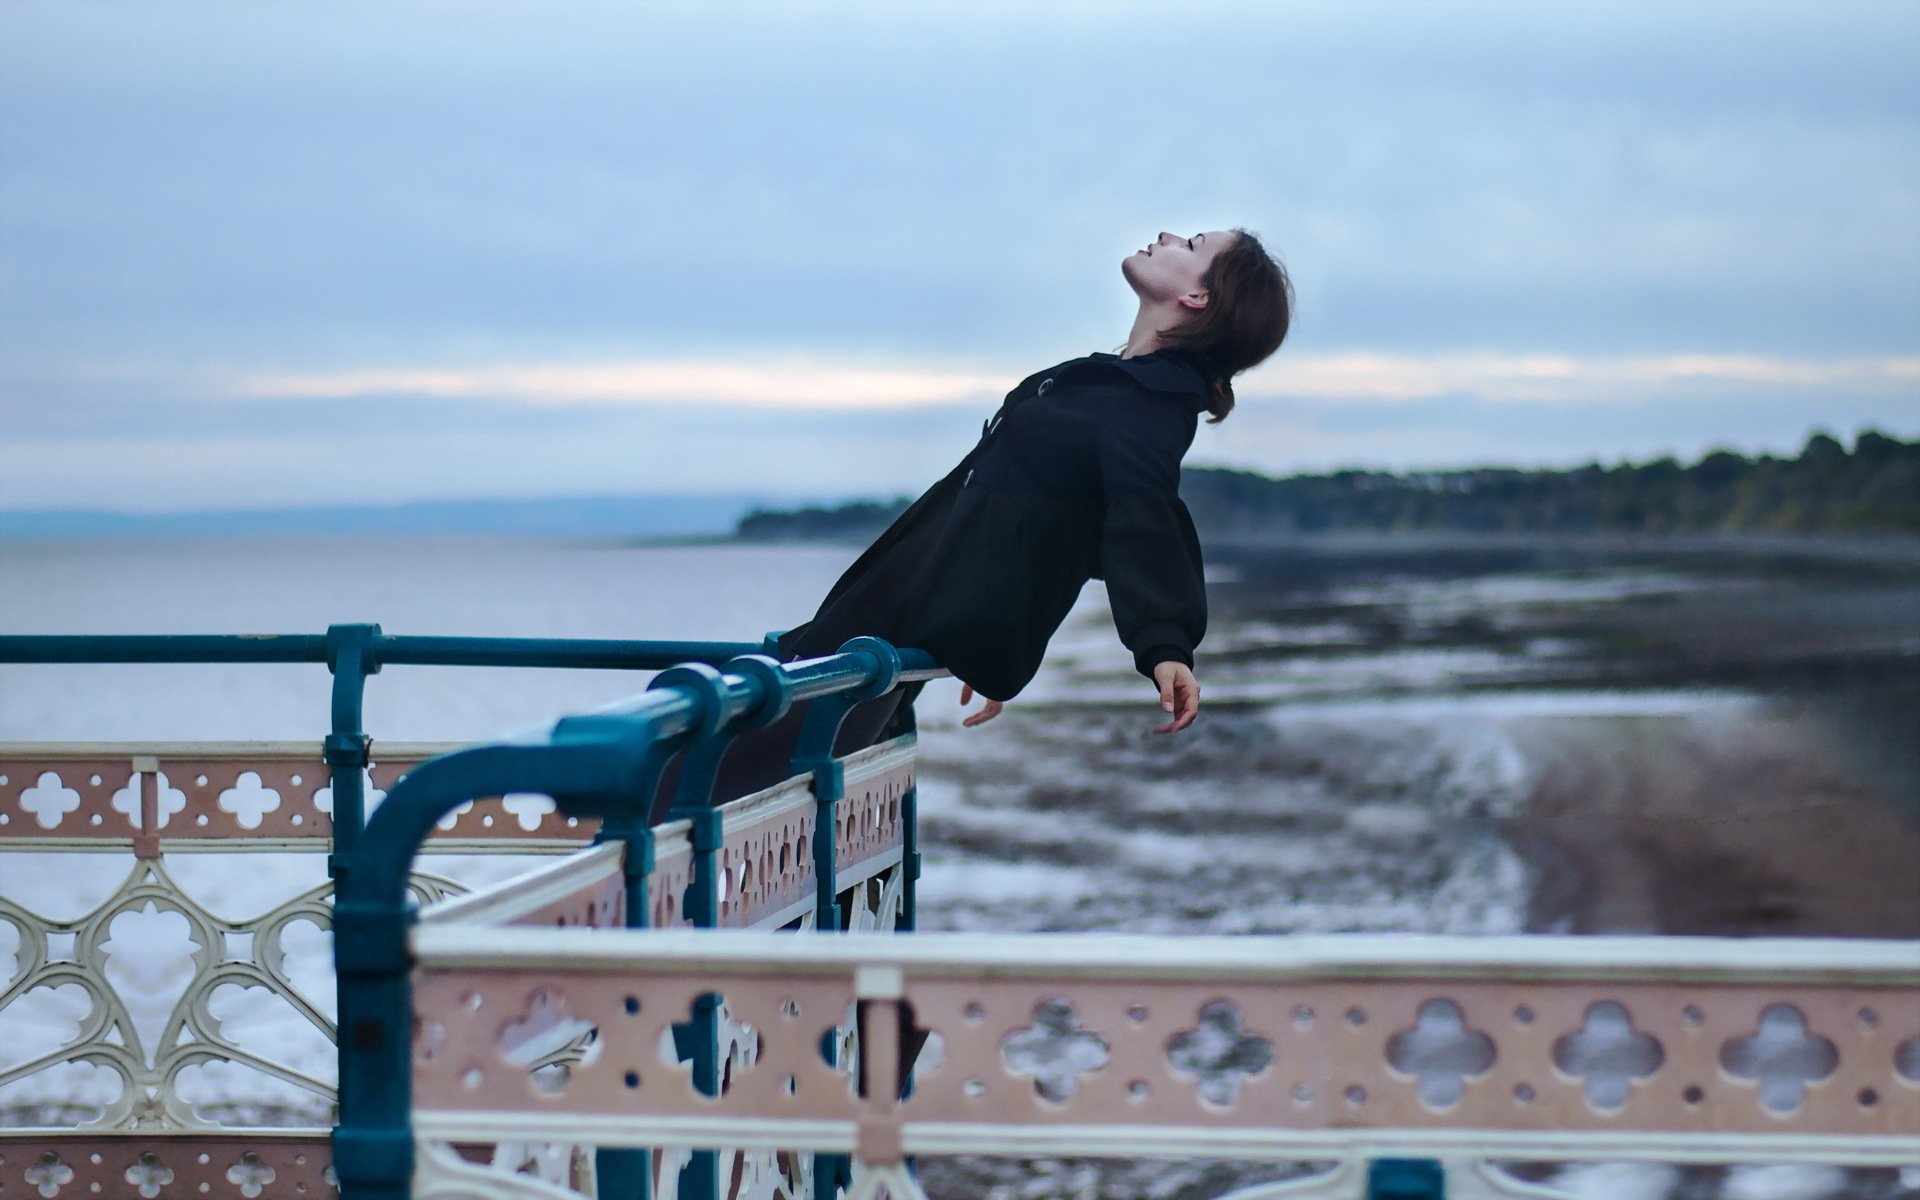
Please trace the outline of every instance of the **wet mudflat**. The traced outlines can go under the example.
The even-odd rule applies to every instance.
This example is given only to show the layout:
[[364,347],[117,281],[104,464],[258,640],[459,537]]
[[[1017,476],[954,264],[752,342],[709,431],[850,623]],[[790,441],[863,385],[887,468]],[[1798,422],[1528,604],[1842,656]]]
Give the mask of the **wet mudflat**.
[[[1043,675],[992,724],[963,730],[953,696],[930,688],[922,700],[923,928],[1280,934],[1295,930],[1920,938],[1920,549],[1909,543],[1775,539],[1346,539],[1209,549],[1213,626],[1198,658],[1204,713],[1189,730],[1161,737],[1152,692],[1119,651],[1100,596],[1088,597],[1059,634]],[[935,1196],[1210,1196],[1225,1193],[1217,1165],[951,1161],[925,1164]],[[1609,1199],[1739,1196],[1778,1184],[1795,1197],[1920,1195],[1920,1180],[1891,1173],[1575,1167],[1558,1172],[1558,1185]],[[1241,1163],[1239,1184],[1286,1174]]]

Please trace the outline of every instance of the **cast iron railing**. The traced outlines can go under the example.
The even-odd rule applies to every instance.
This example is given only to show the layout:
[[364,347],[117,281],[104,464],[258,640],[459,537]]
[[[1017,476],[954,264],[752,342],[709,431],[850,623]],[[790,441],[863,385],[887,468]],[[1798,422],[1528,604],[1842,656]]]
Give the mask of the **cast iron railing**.
[[[0,746],[0,850],[31,855],[133,852],[133,865],[119,887],[77,916],[52,917],[18,894],[19,882],[0,878],[0,924],[16,943],[0,998],[0,1024],[29,1032],[0,1051],[0,1194],[86,1195],[135,1189],[149,1195],[318,1195],[331,1192],[335,1081],[352,1069],[336,1063],[335,1020],[353,976],[336,974],[328,997],[300,972],[294,939],[332,930],[339,884],[350,878],[368,801],[450,746],[374,744],[360,725],[365,678],[390,664],[658,669],[652,699],[683,690],[699,705],[715,665],[784,675],[763,643],[389,637],[374,626],[337,626],[323,636],[0,637],[0,662],[315,662],[333,671],[333,727],[322,743],[28,744]],[[448,908],[449,920],[811,927],[824,894],[829,921],[890,928],[912,914],[913,733],[908,732],[827,768],[887,810],[819,871],[813,862],[815,805],[804,778],[712,810],[709,770],[691,753],[676,793],[676,820],[648,830],[642,803],[611,824],[555,812],[552,799],[526,792],[471,798],[433,821],[422,849],[430,853],[566,855],[469,905]],[[169,855],[326,853],[327,874],[261,914],[215,913],[169,872]],[[122,993],[113,969],[163,917],[179,923],[192,960],[158,1007]],[[180,1079],[208,1066],[242,1065],[282,1086],[280,1102],[208,1102],[181,1094]],[[790,702],[862,684],[871,655],[801,664],[804,688],[776,688]],[[118,1078],[8,1106],[4,1096],[78,1064]],[[550,1168],[537,1148],[514,1142],[456,1148],[512,1172]],[[680,1032],[688,1054],[710,1073],[723,1010]],[[465,890],[435,873],[407,871],[407,905],[429,905]],[[710,1156],[693,1156],[690,1173],[711,1172]],[[279,1017],[261,1026],[262,999]]]

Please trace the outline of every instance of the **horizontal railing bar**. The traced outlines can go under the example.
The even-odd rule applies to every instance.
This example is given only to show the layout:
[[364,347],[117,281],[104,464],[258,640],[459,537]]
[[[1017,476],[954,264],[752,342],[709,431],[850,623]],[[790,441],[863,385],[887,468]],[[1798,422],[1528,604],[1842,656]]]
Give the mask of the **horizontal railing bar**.
[[629,641],[590,639],[498,638],[398,635],[381,637],[374,640],[374,653],[381,664],[609,669],[658,669],[693,661],[716,665],[739,655],[764,653],[764,642],[682,641]]
[[1910,942],[1827,939],[1521,935],[1475,936],[1376,934],[1300,935],[1280,939],[1225,935],[1168,937],[1091,933],[1007,935],[987,939],[965,934],[916,933],[912,938],[850,933],[835,938],[795,939],[769,933],[656,930],[518,930],[420,927],[412,931],[415,951],[427,969],[516,969],[538,964],[584,971],[816,976],[844,974],[862,966],[898,967],[925,976],[1005,978],[1252,981],[1345,978],[1636,980],[1668,982],[1817,982],[1823,985],[1920,986],[1920,958]]
[[266,662],[279,663],[326,662],[328,645],[326,635],[0,635],[0,663],[223,663]]
[[[31,760],[64,759],[78,760],[144,757],[187,759],[249,760],[319,759],[325,750],[322,738],[301,741],[220,741],[198,742],[164,741],[87,742],[0,742],[0,760]],[[468,742],[403,742],[382,740],[372,743],[376,748],[372,756],[375,763],[423,760],[468,747]]]
[[[765,642],[374,635],[366,643],[369,660],[377,664],[658,670],[692,660],[716,665],[736,656],[766,652]],[[326,635],[284,634],[221,634],[217,635],[0,635],[0,663],[324,663],[329,659]]]
[[[1904,1135],[1847,1135],[1781,1131],[1762,1134],[1710,1131],[1677,1133],[1520,1131],[1365,1127],[1316,1129],[1185,1126],[963,1124],[907,1119],[900,1125],[904,1152],[927,1155],[973,1154],[1012,1157],[1081,1155],[1138,1158],[1220,1157],[1242,1159],[1344,1158],[1349,1155],[1463,1157],[1549,1161],[1580,1160],[1720,1163],[1808,1161],[1834,1165],[1883,1165],[1910,1162],[1915,1141]],[[855,1120],[702,1116],[550,1114],[521,1110],[458,1112],[422,1108],[413,1122],[420,1137],[442,1140],[575,1139],[601,1146],[714,1146],[769,1151],[798,1149],[846,1152],[855,1149]]]

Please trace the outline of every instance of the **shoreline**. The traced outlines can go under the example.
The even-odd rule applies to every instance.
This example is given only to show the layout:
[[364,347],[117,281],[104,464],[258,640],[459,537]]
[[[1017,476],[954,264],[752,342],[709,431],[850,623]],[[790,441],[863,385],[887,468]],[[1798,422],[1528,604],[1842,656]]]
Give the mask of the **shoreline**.
[[1534,884],[1527,924],[1534,931],[1722,936],[1920,938],[1920,823],[1837,753],[1816,711],[1776,701],[1742,721],[1683,716],[1655,719],[1593,717],[1551,726],[1539,720],[1516,721],[1513,734],[1535,768],[1524,809],[1501,822],[1501,835],[1527,860]]

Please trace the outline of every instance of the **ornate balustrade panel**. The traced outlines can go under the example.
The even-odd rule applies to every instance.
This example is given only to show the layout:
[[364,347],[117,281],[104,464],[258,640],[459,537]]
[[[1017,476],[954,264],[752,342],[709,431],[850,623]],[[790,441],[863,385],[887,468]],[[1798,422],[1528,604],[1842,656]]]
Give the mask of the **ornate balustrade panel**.
[[915,782],[916,737],[908,734],[844,758],[846,795],[837,804],[836,846],[839,881],[844,884],[871,877],[900,861],[903,844],[902,801]]
[[815,906],[815,872],[811,846],[817,808],[808,777],[802,776],[732,802],[722,808],[725,843],[718,862],[721,885],[719,924],[731,928],[778,928],[812,914]]
[[[180,851],[266,852],[327,847],[333,837],[331,770],[318,743],[0,744],[0,849],[89,850],[127,843],[144,857]],[[438,824],[430,843],[434,852],[549,853],[588,844],[596,824],[560,816],[546,797],[516,795],[468,804]],[[413,766],[457,747],[435,744],[377,744],[367,770],[370,801],[376,804]]]
[[[646,904],[653,925],[682,925],[696,868],[707,892],[698,907],[721,924],[811,929],[818,872],[811,845],[821,811],[835,812],[839,907],[858,927],[890,927],[902,905],[901,779],[911,780],[911,748],[896,742],[838,765],[850,791],[831,811],[801,779],[729,807],[717,861],[694,855],[686,822],[593,848],[598,820],[561,814],[548,795],[475,795],[446,812],[424,842],[411,830],[412,853],[569,853],[569,859],[466,903],[439,904],[463,890],[451,881],[365,856],[355,829],[335,826],[332,783],[343,779],[342,821],[357,825],[421,763],[460,747],[370,744],[361,727],[362,688],[384,664],[664,668],[677,664],[742,664],[737,676],[697,670],[634,707],[631,732],[657,740],[685,730],[688,715],[718,702],[737,715],[767,702],[940,674],[923,654],[860,638],[866,656],[785,667],[757,654],[770,644],[387,637],[376,625],[341,626],[320,637],[0,637],[5,661],[313,662],[332,672],[332,732],[322,743],[0,744],[0,852],[22,863],[2,885],[45,872],[44,851],[132,855],[125,879],[78,917],[38,913],[18,894],[0,898],[0,1127],[0,1192],[75,1193],[307,1194],[334,1186],[323,1129],[335,1112],[336,996],[327,949],[334,918],[333,873],[351,898],[355,880],[377,878],[375,909],[409,921],[408,892],[427,926],[607,928],[629,922],[640,894],[624,856],[649,851]],[[445,1194],[593,1194],[598,1163],[568,1135],[436,1142],[422,1160],[445,1169],[421,1177]],[[598,1055],[597,1027],[574,1014],[559,991],[532,995],[502,1049],[535,1087],[564,1087]],[[659,1037],[682,1072],[675,1042],[686,1028],[717,1049],[726,1075],[760,1069],[764,1012],[707,1003],[702,1020],[661,1025]],[[802,1192],[811,1163],[734,1153],[725,1166],[757,1196]],[[299,868],[252,856],[246,869],[190,870],[171,856],[191,851],[281,853],[304,861]],[[373,994],[363,971],[336,994],[349,1013]],[[846,1079],[850,1057],[827,1051],[828,1074]],[[281,900],[263,912],[236,916],[249,897]],[[845,1002],[834,1046],[851,1046]],[[663,1168],[656,1182],[671,1196],[676,1178]],[[265,1087],[236,1086],[237,1071]],[[317,867],[311,887],[297,873]]]
[[[722,927],[811,930],[817,897],[812,842],[818,807],[809,776],[801,776],[722,806],[723,845],[716,855]],[[836,806],[836,857],[842,910],[857,929],[892,930],[901,909],[904,837],[902,798],[912,785],[916,738],[907,734],[840,759],[846,793]],[[562,981],[530,990],[511,1020],[481,1005],[458,1014],[459,1021],[423,1024],[418,1050],[429,1060],[471,1042],[491,1022],[508,1065],[496,1078],[474,1081],[481,1088],[527,1087],[540,1096],[571,1088],[571,1078],[597,1060],[603,1013],[582,1009]],[[422,924],[437,927],[620,926],[624,914],[609,903],[624,882],[618,846],[594,848],[488,889],[435,905],[422,915]],[[688,823],[682,819],[653,829],[654,865],[646,880],[649,918],[656,927],[688,927],[683,900],[694,873]],[[710,990],[699,977],[682,978],[677,1013],[661,1009],[648,1019],[655,1045],[647,1060],[619,1076],[623,1092],[691,1084],[693,1068],[674,1041],[674,1029],[691,1021],[693,998]],[[720,1177],[738,1181],[738,1197],[810,1197],[812,1156],[729,1145],[723,1153]],[[843,991],[814,1005],[814,1044],[804,1061],[817,1086],[849,1093],[854,1061],[852,993]],[[713,1012],[713,1030],[725,1079],[767,1072],[760,1029],[769,1017],[728,997]],[[445,1142],[430,1139],[423,1150],[423,1193],[482,1183],[520,1195],[524,1175],[450,1156]],[[655,1161],[655,1196],[676,1197],[684,1154],[668,1150]],[[579,1161],[584,1148],[554,1129],[554,1141],[530,1143],[556,1162]],[[820,1038],[830,1034],[837,1053],[831,1065],[819,1053]],[[640,1014],[626,1011],[624,995],[616,1011],[630,1025]],[[783,1006],[777,1019],[790,1022],[800,1015]],[[562,1179],[548,1174],[544,1187],[560,1187]]]
[[211,848],[276,850],[327,844],[332,835],[330,770],[317,743],[135,744],[33,744],[0,746],[0,846],[44,851],[100,849],[103,843],[129,844],[145,858],[166,850],[194,849],[209,841],[232,843]]
[[[0,872],[0,1194],[80,1195],[148,1188],[148,1194],[330,1194],[328,1133],[336,1101],[335,999],[330,949],[333,889],[323,854],[332,848],[331,772],[318,743],[183,743],[0,745],[0,853],[80,855],[89,880],[105,868],[125,876],[80,915],[52,916],[22,891],[28,858]],[[580,850],[598,823],[561,820],[544,797],[506,797],[444,821],[426,847],[427,853],[575,853],[581,858],[537,873],[553,892],[519,916],[522,921],[600,925],[625,922],[620,846]],[[369,771],[374,803],[412,767],[450,747],[398,743],[376,749]],[[465,887],[424,869],[411,876],[411,894],[430,911]],[[242,853],[232,878],[180,866],[181,855]],[[283,899],[235,913],[254,894]]]
[[290,1135],[274,1131],[251,1131],[241,1138],[196,1138],[191,1141],[143,1136],[67,1136],[33,1143],[0,1135],[0,1194],[10,1197],[173,1196],[212,1197],[218,1200],[255,1200],[259,1197],[323,1197],[335,1194],[326,1134]]
[[847,759],[846,791],[836,808],[836,851],[839,904],[847,930],[862,932],[885,932],[897,928],[903,911],[908,868],[905,859],[905,797],[915,785],[916,735],[906,734]]
[[[443,1028],[456,1053],[415,1054],[416,1125],[432,1137],[481,1137],[507,1129],[567,1128],[603,1144],[710,1145],[895,1153],[1156,1154],[1339,1158],[1357,1151],[1491,1157],[1905,1163],[1920,1149],[1920,959],[1904,944],[1696,939],[1406,938],[1193,939],[957,936],[803,938],[636,931],[530,933],[421,928],[416,1009],[424,1028]],[[756,1059],[737,1066],[720,1096],[704,1096],[658,1051],[663,1031],[704,991],[716,991],[756,1038]],[[596,1031],[592,1052],[560,1087],[542,1087],[505,1051],[506,1033],[543,991]],[[871,1076],[865,1097],[819,1050],[856,996],[866,997]],[[929,1037],[907,1101],[892,1100],[895,1004]]]

